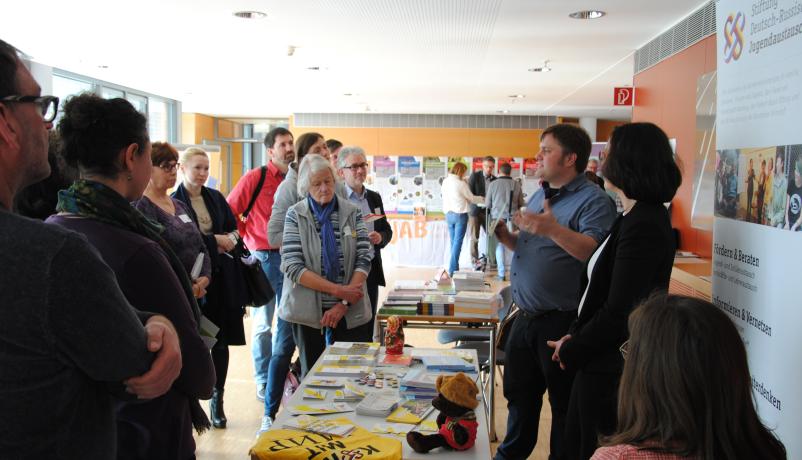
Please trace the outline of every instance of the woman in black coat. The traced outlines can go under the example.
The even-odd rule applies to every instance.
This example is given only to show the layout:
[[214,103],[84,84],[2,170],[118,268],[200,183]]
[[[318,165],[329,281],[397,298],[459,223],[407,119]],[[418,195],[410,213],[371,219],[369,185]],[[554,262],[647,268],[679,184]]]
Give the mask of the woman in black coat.
[[216,336],[217,341],[211,351],[217,377],[215,388],[210,405],[212,424],[217,428],[225,428],[227,421],[223,407],[223,396],[229,360],[228,345],[245,345],[245,339],[243,323],[246,287],[240,266],[229,252],[235,247],[239,237],[237,230],[236,219],[222,194],[218,191],[204,186],[209,174],[209,160],[206,152],[197,148],[190,148],[181,154],[180,168],[184,179],[172,196],[186,204],[192,220],[199,226],[212,261],[212,280],[201,308],[204,315],[220,329]]
[[630,312],[654,291],[667,291],[675,253],[675,241],[668,212],[664,204],[672,200],[681,181],[681,176],[666,134],[658,127],[650,123],[633,123],[616,127],[608,145],[607,157],[602,169],[607,188],[617,192],[625,208],[615,222],[607,238],[601,243],[588,262],[583,277],[584,294],[580,303],[577,317],[566,336],[555,342],[548,342],[555,350],[553,359],[560,362],[562,368],[576,373],[571,393],[566,423],[566,442],[570,459],[588,459],[598,447],[598,436],[611,434],[616,429],[618,384],[623,368],[623,359],[619,349],[628,338],[627,320]]

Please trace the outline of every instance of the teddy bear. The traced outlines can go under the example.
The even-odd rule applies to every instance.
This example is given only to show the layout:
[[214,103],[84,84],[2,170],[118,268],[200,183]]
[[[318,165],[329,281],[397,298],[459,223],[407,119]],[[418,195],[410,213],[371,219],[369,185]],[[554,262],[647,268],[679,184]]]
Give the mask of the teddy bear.
[[439,375],[436,381],[436,388],[439,395],[432,400],[432,404],[439,412],[437,419],[437,425],[439,429],[436,434],[426,435],[413,431],[409,432],[406,437],[408,443],[417,453],[426,453],[435,448],[440,447],[456,450],[467,450],[474,446],[477,434],[478,425],[474,410],[479,404],[477,399],[478,389],[474,381],[463,373],[459,373],[453,376]]

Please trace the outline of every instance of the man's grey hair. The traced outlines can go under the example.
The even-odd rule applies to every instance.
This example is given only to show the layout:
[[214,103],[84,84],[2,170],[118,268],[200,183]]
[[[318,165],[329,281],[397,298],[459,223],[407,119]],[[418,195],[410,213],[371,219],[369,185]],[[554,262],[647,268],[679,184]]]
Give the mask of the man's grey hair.
[[318,154],[308,154],[303,159],[298,169],[297,192],[302,199],[307,197],[310,186],[311,177],[316,174],[324,170],[330,171],[334,180],[335,187],[337,182],[337,175],[335,169],[327,159]]
[[358,146],[345,146],[339,151],[337,163],[339,170],[347,166],[346,162],[348,157],[352,155],[361,155],[366,157],[365,150]]

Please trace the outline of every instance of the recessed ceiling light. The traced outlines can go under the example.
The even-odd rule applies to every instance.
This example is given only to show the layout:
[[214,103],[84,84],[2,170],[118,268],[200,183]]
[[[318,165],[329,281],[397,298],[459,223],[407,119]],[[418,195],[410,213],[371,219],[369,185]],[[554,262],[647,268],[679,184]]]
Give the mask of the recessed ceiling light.
[[267,15],[266,13],[258,11],[238,11],[233,13],[234,16],[239,18],[246,19],[261,19],[266,17]]
[[582,10],[584,11],[579,11],[569,14],[569,17],[576,19],[597,19],[602,17],[606,15],[606,12],[598,10]]
[[320,69],[320,67],[318,66],[310,66],[306,68],[306,70],[315,71],[319,71]]
[[522,94],[515,94],[514,95],[510,95],[507,97],[511,98],[516,99],[521,99],[526,97],[526,95]]
[[550,61],[546,59],[541,67],[533,67],[528,69],[529,72],[541,72],[546,73],[544,72],[549,72],[553,69],[549,66]]

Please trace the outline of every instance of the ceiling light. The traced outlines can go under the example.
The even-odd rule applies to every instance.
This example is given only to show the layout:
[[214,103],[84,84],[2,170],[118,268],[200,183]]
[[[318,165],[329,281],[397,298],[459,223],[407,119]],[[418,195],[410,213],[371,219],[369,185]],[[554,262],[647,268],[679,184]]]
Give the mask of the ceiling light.
[[107,65],[102,64],[97,66],[100,69],[107,69],[110,67]]
[[497,110],[496,112],[500,114],[506,114],[510,112],[509,110]]
[[546,73],[544,72],[549,72],[553,69],[549,66],[550,61],[546,59],[541,67],[533,67],[528,69],[529,72],[541,72]]
[[233,13],[234,16],[239,18],[246,19],[261,19],[266,17],[267,15],[266,13],[258,11],[238,11]]
[[306,70],[315,71],[319,71],[320,69],[320,67],[318,66],[309,66],[311,67],[307,67]]
[[522,94],[513,94],[515,95],[511,95],[507,96],[510,98],[517,99],[522,99],[526,97],[526,95]]
[[582,10],[584,11],[579,11],[569,14],[569,17],[576,19],[597,19],[602,17],[606,15],[606,12],[598,10]]

